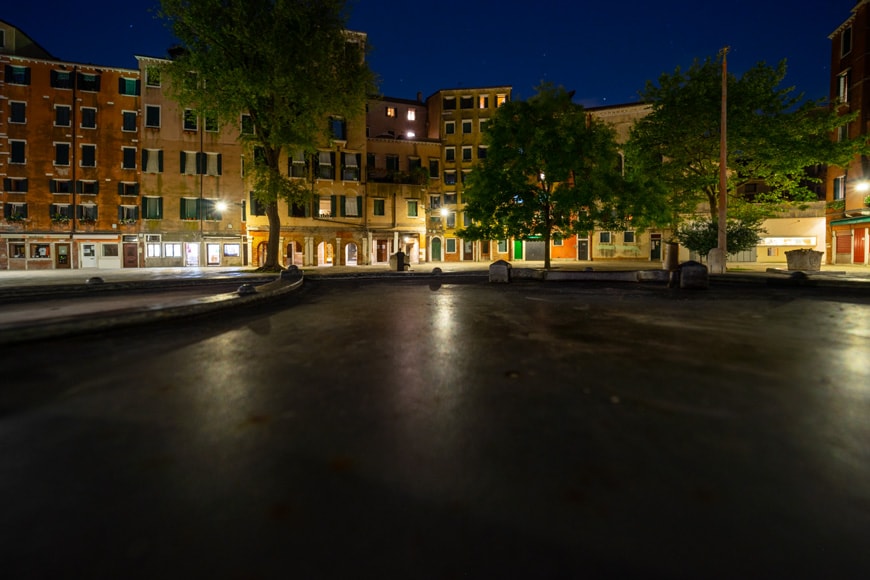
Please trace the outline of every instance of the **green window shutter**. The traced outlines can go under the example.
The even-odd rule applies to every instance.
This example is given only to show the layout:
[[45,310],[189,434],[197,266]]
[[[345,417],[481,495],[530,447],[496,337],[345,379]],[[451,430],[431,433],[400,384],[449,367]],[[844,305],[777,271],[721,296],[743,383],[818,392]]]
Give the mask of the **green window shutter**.
[[141,157],[141,167],[144,171],[146,167],[147,169],[148,155],[148,150],[143,148],[142,150]]
[[55,193],[57,192],[57,188],[56,181],[53,179],[48,180],[50,181],[49,185],[50,193]]
[[123,219],[123,209],[119,204],[118,209],[118,219],[119,221]]
[[335,195],[332,195],[331,198],[330,214],[333,218],[337,215],[336,210],[336,206],[337,200]]
[[363,197],[361,196],[357,196],[357,216],[359,217],[363,217],[363,212],[364,214],[362,202],[363,204]]
[[196,152],[196,174],[201,175],[205,174],[206,169],[206,165],[205,154],[202,152]]
[[158,170],[161,174],[163,171],[163,151],[162,149],[158,151]]
[[94,194],[98,194],[99,192],[99,181],[98,181],[94,183]]
[[158,201],[158,218],[161,219],[163,218],[163,198],[159,196]]
[[342,217],[346,217],[346,196],[342,195],[341,197],[340,195],[340,206],[339,210],[341,218]]
[[4,190],[7,191],[11,190],[11,179],[5,177],[3,182],[4,184]]
[[217,157],[217,175],[222,175],[222,154],[218,154]]
[[183,174],[184,172],[186,160],[186,156],[187,156],[185,151],[181,151],[180,154],[180,173]]
[[76,193],[82,193],[83,187],[83,185],[81,181],[79,180],[77,180],[75,184],[75,189]]
[[121,195],[124,193],[124,184],[121,182],[119,182],[118,185],[118,194]]
[[306,218],[310,218],[311,216],[311,202],[307,200],[304,204],[304,214]]

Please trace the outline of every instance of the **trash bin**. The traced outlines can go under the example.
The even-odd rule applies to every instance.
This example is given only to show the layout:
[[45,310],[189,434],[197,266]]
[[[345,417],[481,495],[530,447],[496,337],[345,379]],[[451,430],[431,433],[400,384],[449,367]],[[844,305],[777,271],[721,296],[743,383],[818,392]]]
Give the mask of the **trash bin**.
[[401,272],[405,270],[405,256],[404,252],[400,250],[395,254],[396,258],[396,267],[397,271]]

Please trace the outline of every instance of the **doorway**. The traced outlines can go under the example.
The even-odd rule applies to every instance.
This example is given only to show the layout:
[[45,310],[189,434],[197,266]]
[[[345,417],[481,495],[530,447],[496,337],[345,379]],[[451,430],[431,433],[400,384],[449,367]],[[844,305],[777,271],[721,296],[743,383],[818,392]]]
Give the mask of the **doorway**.
[[70,243],[57,243],[55,249],[55,269],[71,269]]
[[138,243],[123,243],[123,268],[134,268],[138,267]]
[[440,238],[432,238],[431,243],[431,261],[442,261],[442,256],[441,252],[442,250],[442,243]]
[[81,268],[98,268],[98,262],[96,252],[96,243],[83,243],[81,246]]
[[662,259],[662,241],[661,234],[651,234],[650,239],[650,261],[657,261]]

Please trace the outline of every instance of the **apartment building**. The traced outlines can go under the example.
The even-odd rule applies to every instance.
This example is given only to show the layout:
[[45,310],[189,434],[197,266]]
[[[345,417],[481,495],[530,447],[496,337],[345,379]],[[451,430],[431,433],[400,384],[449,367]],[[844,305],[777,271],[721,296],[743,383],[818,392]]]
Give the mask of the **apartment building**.
[[429,116],[427,107],[419,93],[416,100],[386,97],[369,100],[366,117],[367,147],[366,161],[367,229],[372,240],[372,263],[389,263],[390,256],[400,251],[404,253],[406,263],[414,264],[430,260],[429,251],[431,237],[441,235],[443,228],[440,214],[441,202],[441,143],[439,139],[429,137]]
[[140,198],[137,167],[139,127],[140,90],[139,71],[60,61],[46,52],[13,25],[0,21],[2,48],[0,55],[0,189],[0,269],[108,268],[141,265],[135,217]]
[[[870,62],[867,58],[870,35],[870,0],[857,0],[849,16],[829,37],[831,41],[830,96],[832,104],[844,113],[859,111],[858,117],[836,135],[834,139],[852,138],[867,134],[867,128],[870,121],[870,90],[864,91],[870,75]],[[826,187],[828,207],[828,243],[826,258],[829,263],[870,264],[870,165],[868,158],[857,158],[846,168],[829,167],[827,172]]]
[[[429,259],[434,262],[489,261],[508,257],[508,240],[476,242],[459,238],[455,231],[467,224],[462,195],[465,178],[477,162],[486,157],[486,147],[482,139],[483,128],[497,108],[510,100],[512,88],[508,86],[489,87],[445,89],[438,91],[427,99],[430,120],[429,137],[440,140],[442,146],[441,157],[441,189],[440,200],[430,199],[430,207],[439,204],[439,215],[432,216],[433,221],[441,220],[441,231],[430,236]],[[534,242],[526,242],[527,253],[531,253]],[[538,259],[530,256],[525,259]]]
[[237,266],[249,263],[245,223],[246,186],[242,175],[243,153],[238,137],[245,121],[241,117],[236,124],[219,126],[216,120],[198,115],[193,110],[181,108],[170,96],[169,76],[163,70],[172,63],[166,59],[136,55],[142,82],[137,165],[139,205],[130,207],[125,217],[139,234],[141,265],[147,267],[216,266]]

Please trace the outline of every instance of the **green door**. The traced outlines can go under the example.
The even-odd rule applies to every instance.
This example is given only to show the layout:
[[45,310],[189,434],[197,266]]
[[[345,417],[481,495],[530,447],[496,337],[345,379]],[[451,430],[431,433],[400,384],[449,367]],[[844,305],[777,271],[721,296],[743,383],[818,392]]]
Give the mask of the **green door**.
[[514,240],[514,260],[523,260],[523,242],[520,240]]
[[441,249],[442,243],[440,238],[433,238],[431,241],[431,257],[432,261],[442,261],[441,253]]

